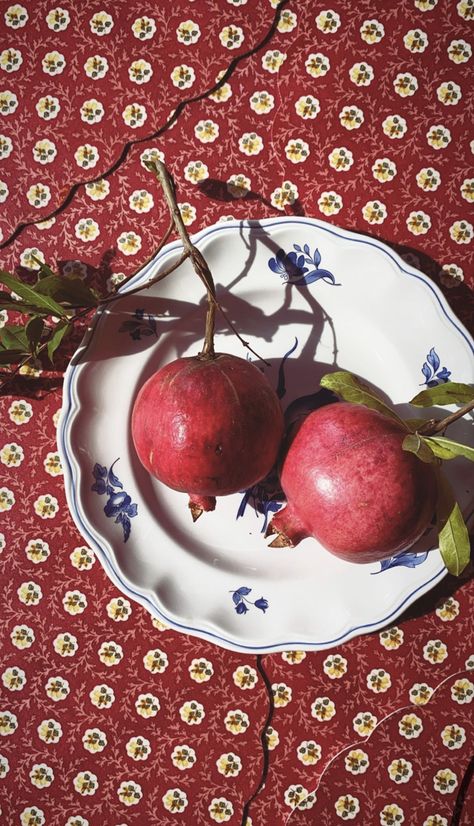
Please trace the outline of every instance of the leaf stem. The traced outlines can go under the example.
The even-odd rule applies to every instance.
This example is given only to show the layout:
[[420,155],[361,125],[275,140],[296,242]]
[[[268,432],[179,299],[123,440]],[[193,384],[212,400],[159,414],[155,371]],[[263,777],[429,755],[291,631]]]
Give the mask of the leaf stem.
[[431,419],[427,420],[417,431],[418,435],[431,436],[444,431],[448,426],[472,410],[474,410],[474,399],[441,420]]

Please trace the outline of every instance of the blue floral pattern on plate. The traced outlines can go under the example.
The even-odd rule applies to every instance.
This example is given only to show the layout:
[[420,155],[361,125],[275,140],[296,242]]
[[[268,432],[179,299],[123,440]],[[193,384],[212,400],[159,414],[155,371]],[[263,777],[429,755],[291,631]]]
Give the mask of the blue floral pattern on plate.
[[439,384],[448,382],[452,372],[443,366],[441,370],[439,369],[441,364],[440,359],[434,347],[431,348],[421,369],[422,372],[425,378],[424,384],[428,387],[434,387]]
[[247,613],[249,610],[249,605],[253,606],[265,613],[269,606],[268,601],[263,596],[255,601],[248,599],[248,595],[251,593],[252,589],[245,586],[242,586],[234,591],[230,591],[234,605],[235,611],[240,615]]
[[305,244],[302,248],[299,244],[293,244],[293,250],[287,253],[281,248],[277,251],[276,256],[269,259],[268,264],[269,268],[275,273],[280,275],[284,282],[292,284],[296,286],[306,286],[318,280],[322,280],[331,285],[336,285],[336,280],[334,275],[328,270],[320,268],[321,259],[321,255],[317,247],[312,254],[309,245]]
[[429,552],[425,551],[420,553],[406,551],[379,562],[381,566],[379,571],[372,572],[372,575],[380,573],[391,568],[402,566],[412,568],[414,568],[422,564],[427,558]]
[[108,518],[115,517],[115,523],[122,525],[124,543],[128,540],[131,530],[131,526],[130,519],[137,515],[138,509],[137,504],[133,503],[130,496],[123,489],[123,485],[113,471],[113,467],[120,459],[116,459],[108,470],[106,467],[96,463],[92,471],[95,481],[90,489],[100,495],[107,494],[108,499],[104,507],[104,512]]
[[133,340],[139,340],[143,337],[147,337],[153,335],[158,339],[156,320],[154,316],[148,313],[146,314],[144,309],[137,308],[135,311],[133,318],[123,322],[120,326],[118,331],[121,333],[127,332]]

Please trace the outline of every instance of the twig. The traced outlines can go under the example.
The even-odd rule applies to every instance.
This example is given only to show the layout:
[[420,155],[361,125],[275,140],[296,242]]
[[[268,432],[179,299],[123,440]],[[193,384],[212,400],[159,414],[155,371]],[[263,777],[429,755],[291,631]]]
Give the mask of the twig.
[[427,436],[431,436],[444,431],[448,426],[472,410],[474,410],[474,399],[451,414],[440,420],[431,419],[426,421],[417,431],[419,435]]
[[162,280],[181,265],[189,256],[188,252],[186,250],[177,261],[165,270],[159,273],[145,282],[145,283],[123,293],[119,292],[109,297],[100,300],[98,304],[98,308],[106,307],[115,301],[142,291],[143,290]]

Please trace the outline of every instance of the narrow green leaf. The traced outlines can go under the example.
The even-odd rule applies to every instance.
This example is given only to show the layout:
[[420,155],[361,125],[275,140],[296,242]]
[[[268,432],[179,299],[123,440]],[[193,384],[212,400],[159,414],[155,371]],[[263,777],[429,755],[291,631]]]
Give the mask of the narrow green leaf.
[[27,324],[25,330],[31,351],[35,351],[41,339],[44,327],[44,323],[43,319],[37,316],[33,316]]
[[320,382],[321,386],[332,391],[346,401],[363,405],[376,410],[402,424],[404,428],[408,430],[406,423],[388,406],[375,394],[373,390],[363,383],[359,378],[347,371],[336,371],[336,372],[324,375]]
[[71,324],[65,321],[62,321],[57,324],[48,341],[47,346],[47,354],[50,361],[53,365],[53,356],[63,340],[72,328]]
[[17,325],[6,325],[2,328],[0,328],[0,341],[4,349],[18,349],[24,352],[29,352],[29,345],[25,327]]
[[410,430],[414,432],[418,430],[418,428],[419,428],[426,423],[427,419],[423,418],[411,418],[405,420],[406,425],[408,426]]
[[470,543],[468,531],[461,512],[450,485],[445,476],[439,471],[438,478],[438,493],[437,516],[439,546],[441,555],[448,572],[456,576],[460,575],[469,562],[470,558]]
[[0,271],[0,282],[12,290],[27,302],[34,304],[40,308],[48,310],[48,312],[60,317],[64,315],[64,309],[58,303],[48,296],[39,294],[36,289],[29,286],[4,271]]
[[437,436],[432,437],[423,437],[426,443],[437,457],[448,460],[456,458],[458,456],[462,456],[474,462],[474,448],[468,446],[454,441],[445,437]]
[[73,307],[95,307],[97,304],[97,299],[91,289],[79,278],[75,278],[64,276],[60,277],[53,274],[43,279],[37,284],[35,288],[39,294],[46,295],[59,302],[68,304]]
[[41,314],[46,314],[47,312],[44,308],[40,308],[32,304],[19,300],[14,300],[8,292],[0,290],[0,309],[28,314],[38,313]]
[[474,387],[468,384],[453,382],[447,382],[425,390],[416,395],[410,402],[411,405],[422,407],[440,406],[454,404],[463,405],[474,399]]
[[28,354],[21,350],[15,349],[7,349],[5,350],[0,350],[0,365],[8,365],[16,363],[23,357]]
[[410,434],[405,437],[402,444],[402,448],[406,451],[412,452],[422,461],[426,463],[433,463],[436,461],[436,457],[430,446],[426,442],[424,438],[415,433],[414,434]]
[[33,254],[31,254],[31,257],[39,267],[38,274],[39,280],[45,277],[50,276],[54,276],[55,274],[53,270],[45,263],[38,258]]

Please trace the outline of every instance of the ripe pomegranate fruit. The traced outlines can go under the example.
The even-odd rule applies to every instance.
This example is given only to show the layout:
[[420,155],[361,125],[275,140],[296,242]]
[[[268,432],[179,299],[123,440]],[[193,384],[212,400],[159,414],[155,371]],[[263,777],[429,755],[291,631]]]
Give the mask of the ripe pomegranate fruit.
[[413,454],[402,449],[402,443],[407,431],[396,421],[376,411],[357,404],[338,402],[317,409],[300,422],[290,440],[281,468],[281,483],[288,504],[272,518],[267,534],[278,533],[272,547],[294,546],[305,537],[313,536],[329,551],[339,557],[354,562],[369,562],[383,559],[408,548],[422,535],[430,522],[436,505],[436,476],[432,465],[423,463]]
[[169,487],[189,494],[191,511],[195,520],[203,511],[214,510],[216,497],[238,492],[255,484],[267,474],[275,463],[283,432],[283,417],[278,398],[265,376],[254,364],[236,356],[218,353],[178,359],[166,365],[149,378],[138,393],[132,412],[132,436],[140,461],[151,474]]

